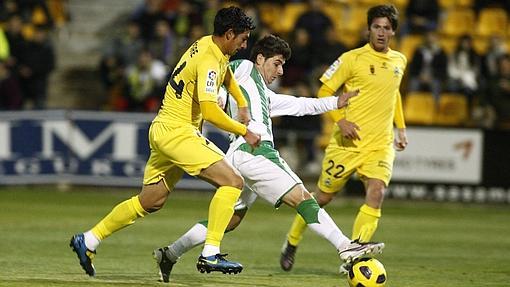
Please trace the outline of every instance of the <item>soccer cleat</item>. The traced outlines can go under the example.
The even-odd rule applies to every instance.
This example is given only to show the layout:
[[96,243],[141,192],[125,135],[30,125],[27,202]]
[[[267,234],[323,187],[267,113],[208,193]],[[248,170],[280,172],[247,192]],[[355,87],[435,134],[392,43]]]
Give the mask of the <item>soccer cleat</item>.
[[341,264],[339,268],[339,273],[342,275],[348,275],[350,271],[352,268],[354,262],[348,263],[345,262]]
[[224,258],[228,254],[217,254],[210,256],[206,257],[200,256],[198,259],[196,266],[198,271],[202,273],[206,272],[209,273],[214,271],[218,271],[224,274],[228,273],[231,274],[231,273],[236,274],[241,272],[243,268],[241,264],[237,262],[229,261]]
[[168,247],[163,247],[165,248],[160,248],[153,251],[153,256],[156,261],[158,265],[160,277],[159,281],[164,282],[169,282],[170,273],[171,273],[173,266],[176,262],[171,261],[168,257],[166,253],[168,249]]
[[72,249],[77,255],[81,266],[84,270],[89,276],[95,276],[95,269],[93,263],[92,265],[92,260],[97,252],[90,250],[86,247],[83,234],[75,234],[71,239],[69,244]]
[[282,250],[280,258],[280,264],[281,268],[285,271],[289,271],[292,269],[294,262],[297,246],[296,246],[291,245],[287,240],[282,248]]
[[346,263],[350,263],[356,260],[365,256],[371,256],[382,253],[382,249],[384,248],[384,243],[369,242],[365,243],[361,243],[357,240],[353,240],[344,250],[340,250],[339,253],[340,259],[346,262]]

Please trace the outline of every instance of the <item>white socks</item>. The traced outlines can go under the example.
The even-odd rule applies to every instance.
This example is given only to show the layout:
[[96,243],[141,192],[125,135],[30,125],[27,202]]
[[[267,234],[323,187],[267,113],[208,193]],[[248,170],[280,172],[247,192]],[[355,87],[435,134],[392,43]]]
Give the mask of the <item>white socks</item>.
[[[181,256],[189,250],[205,242],[206,235],[207,233],[207,229],[203,224],[197,223],[189,230],[183,235],[168,247],[169,249],[167,255],[171,261],[175,262]],[[218,248],[218,252],[213,254],[219,253],[219,247],[215,247]]]
[[96,250],[100,243],[100,241],[90,230],[84,233],[85,245],[89,250],[94,251]]
[[319,211],[318,216],[319,223],[308,224],[308,227],[312,230],[317,234],[329,241],[337,250],[342,250],[346,248],[351,241],[348,237],[346,237],[338,227],[333,220],[325,210],[321,208]]

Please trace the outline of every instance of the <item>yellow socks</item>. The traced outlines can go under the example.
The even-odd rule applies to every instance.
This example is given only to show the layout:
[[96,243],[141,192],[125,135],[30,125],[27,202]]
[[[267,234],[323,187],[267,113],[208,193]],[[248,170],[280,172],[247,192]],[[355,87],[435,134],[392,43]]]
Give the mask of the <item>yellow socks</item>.
[[297,246],[300,242],[302,240],[303,234],[307,227],[307,225],[303,218],[302,219],[301,215],[297,214],[294,220],[287,236],[288,243],[294,246]]
[[205,244],[219,247],[227,226],[234,212],[234,205],[240,195],[241,190],[234,187],[226,186],[221,186],[217,190],[210,203],[207,228],[208,228]]
[[354,222],[353,229],[352,238],[353,240],[357,239],[361,242],[369,242],[376,230],[378,225],[378,221],[381,216],[381,209],[375,209],[365,204],[362,205]]
[[142,207],[139,200],[138,195],[131,198],[122,202],[113,208],[111,212],[105,217],[91,230],[94,235],[100,240],[102,240],[110,235],[115,232],[129,225],[133,224],[135,220],[139,217],[144,217],[147,213]]

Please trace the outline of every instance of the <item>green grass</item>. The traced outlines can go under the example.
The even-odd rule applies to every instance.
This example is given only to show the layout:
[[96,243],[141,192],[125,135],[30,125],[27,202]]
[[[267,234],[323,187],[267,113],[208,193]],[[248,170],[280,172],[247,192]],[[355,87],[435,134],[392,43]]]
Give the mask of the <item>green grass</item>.
[[[67,192],[58,191],[53,187],[30,187],[26,188],[0,187],[0,286],[167,286],[157,282],[157,272],[151,255],[152,249],[171,243],[197,221],[206,217],[207,205],[213,193],[181,191],[173,193],[164,209],[113,235],[100,246],[95,262],[97,276],[91,279],[83,273],[74,254],[67,244],[72,234],[87,230],[107,213],[115,204],[136,193],[137,189],[125,190],[113,190],[105,188],[75,188]],[[373,240],[384,241],[387,247],[379,258],[387,269],[389,280],[386,286],[450,286],[510,286],[510,212],[507,205],[483,205],[386,200],[378,232]],[[302,244],[299,248],[294,269],[289,273],[281,271],[278,263],[280,248],[295,211],[285,206],[275,211],[266,202],[258,201],[237,230],[226,235],[221,250],[232,254],[228,257],[244,263],[245,270],[239,275],[201,274],[196,271],[195,263],[200,247],[185,254],[174,268],[169,286],[342,286],[347,286],[346,280],[337,274],[339,263],[335,250],[326,242],[308,230]],[[326,208],[339,225],[349,234],[354,216],[360,203],[359,199],[339,197]]]

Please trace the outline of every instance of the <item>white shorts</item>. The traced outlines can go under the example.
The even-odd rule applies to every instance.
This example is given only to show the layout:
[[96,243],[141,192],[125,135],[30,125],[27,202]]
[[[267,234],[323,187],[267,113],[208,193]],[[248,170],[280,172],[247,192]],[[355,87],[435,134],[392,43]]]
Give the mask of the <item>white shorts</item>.
[[270,142],[263,142],[259,147],[254,150],[248,149],[243,150],[243,146],[235,150],[228,150],[226,158],[241,174],[245,181],[245,185],[238,201],[235,206],[236,211],[237,210],[251,207],[258,195],[276,207],[280,206],[282,202],[282,197],[298,184],[302,184],[301,180],[290,168],[287,164],[280,156],[277,150],[275,150]]

